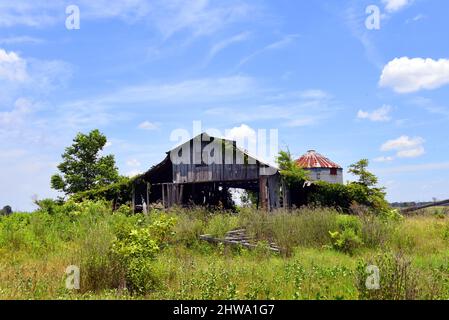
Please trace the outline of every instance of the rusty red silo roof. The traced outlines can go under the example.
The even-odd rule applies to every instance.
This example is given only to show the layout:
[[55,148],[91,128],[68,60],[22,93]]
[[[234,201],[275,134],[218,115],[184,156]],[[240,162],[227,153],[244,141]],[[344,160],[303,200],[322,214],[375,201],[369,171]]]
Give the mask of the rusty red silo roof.
[[338,168],[338,169],[342,168],[341,166],[335,163],[322,155],[318,153],[314,150],[309,150],[306,154],[302,155],[299,159],[296,160],[296,162],[300,167],[305,168]]

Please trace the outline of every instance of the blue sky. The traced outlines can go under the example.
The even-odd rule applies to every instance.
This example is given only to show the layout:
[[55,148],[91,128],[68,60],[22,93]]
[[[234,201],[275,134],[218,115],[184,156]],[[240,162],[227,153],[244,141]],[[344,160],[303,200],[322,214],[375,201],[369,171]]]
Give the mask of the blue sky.
[[[288,147],[296,157],[310,149],[315,149],[345,167],[362,158],[370,158],[372,170],[380,177],[380,184],[386,187],[390,201],[424,200],[449,198],[449,161],[448,157],[449,91],[449,3],[445,0],[296,1],[279,0],[275,1],[140,0],[114,1],[61,0],[49,1],[2,0],[0,6],[0,183],[0,206],[9,204],[16,210],[32,210],[32,198],[55,197],[49,182],[63,151],[77,133],[99,128],[110,139],[105,152],[114,154],[121,174],[131,174],[145,170],[162,159],[165,152],[176,144],[169,137],[177,128],[192,131],[193,121],[201,121],[203,129],[231,130],[235,135],[252,134],[259,129],[278,129],[280,148]],[[66,29],[67,5],[77,5],[80,11],[80,29]],[[380,29],[368,29],[365,23],[370,14],[365,9],[374,4],[380,11]]]

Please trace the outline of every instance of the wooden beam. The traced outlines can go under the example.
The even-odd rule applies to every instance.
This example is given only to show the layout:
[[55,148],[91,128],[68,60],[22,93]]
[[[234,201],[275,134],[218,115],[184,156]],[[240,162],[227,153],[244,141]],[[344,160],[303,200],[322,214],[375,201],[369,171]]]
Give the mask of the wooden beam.
[[267,210],[268,208],[268,203],[267,184],[267,177],[265,176],[260,176],[259,179],[259,194],[260,208],[263,210]]
[[151,186],[150,188],[150,184],[151,183],[147,182],[146,187],[146,199],[147,211],[149,206],[149,200],[150,190]]
[[[210,235],[200,235],[200,239],[206,241],[210,243],[222,243],[228,245],[238,246],[242,246],[250,249],[254,249],[258,246],[257,245],[251,244],[249,243],[236,240],[232,240],[220,239],[215,238]],[[279,248],[275,248],[270,246],[267,249],[274,252],[279,253],[280,253],[280,249]]]
[[430,204],[414,207],[403,209],[400,211],[403,213],[407,213],[423,209],[438,206],[442,206],[449,205],[449,199],[447,200],[441,201],[432,203]]
[[132,201],[133,213],[135,213],[136,212],[135,207],[135,186],[136,185],[132,184]]
[[165,184],[163,184],[161,185],[162,189],[162,203],[164,207],[166,207],[165,196]]

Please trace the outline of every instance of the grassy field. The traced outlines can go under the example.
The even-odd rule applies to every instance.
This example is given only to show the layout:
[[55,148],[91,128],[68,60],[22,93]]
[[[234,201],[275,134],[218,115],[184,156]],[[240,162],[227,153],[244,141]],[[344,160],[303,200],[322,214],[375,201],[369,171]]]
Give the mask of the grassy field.
[[[372,216],[362,212],[353,216],[342,215],[333,209],[319,208],[304,208],[293,211],[268,214],[251,209],[241,209],[238,214],[211,213],[203,209],[173,209],[168,212],[153,211],[148,215],[131,215],[127,207],[113,213],[107,204],[92,202],[77,204],[68,202],[60,207],[50,203],[32,214],[18,213],[0,218],[0,299],[449,299],[449,216],[443,211],[427,210],[419,214],[402,218],[395,214],[388,216]],[[198,236],[205,233],[220,237],[230,230],[244,226],[257,243],[256,250],[211,244],[198,240]],[[80,290],[66,290],[66,267],[70,265],[80,266]],[[365,271],[368,264],[379,267],[380,285],[379,290],[367,290],[365,283],[369,274]],[[274,242],[283,249],[280,255],[266,249],[267,242]]]

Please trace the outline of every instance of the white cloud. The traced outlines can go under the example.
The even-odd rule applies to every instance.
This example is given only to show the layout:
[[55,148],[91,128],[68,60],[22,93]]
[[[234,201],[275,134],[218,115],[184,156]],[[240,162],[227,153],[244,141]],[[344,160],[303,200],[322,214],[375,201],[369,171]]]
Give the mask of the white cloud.
[[27,66],[26,61],[23,59],[16,53],[12,51],[8,53],[8,52],[3,49],[0,49],[0,79],[5,79],[9,81],[15,81],[22,82],[28,79],[27,69],[26,71]]
[[423,146],[418,146],[418,147],[407,150],[398,151],[397,156],[401,158],[411,158],[418,157],[424,154],[425,152],[425,150]]
[[286,125],[289,127],[301,127],[313,125],[317,123],[319,119],[317,118],[319,117],[308,116],[304,116],[306,117],[302,117],[288,121]]
[[226,138],[232,140],[236,140],[238,145],[243,148],[248,149],[248,146],[255,145],[257,141],[257,136],[256,131],[247,125],[243,124],[238,127],[235,127],[226,131]]
[[[262,102],[262,104],[241,103],[237,104],[233,102],[234,107],[218,107],[205,110],[203,114],[234,123],[236,118],[242,122],[265,121],[276,121],[279,126],[294,127],[310,126],[324,121],[335,114],[340,108],[333,99],[331,94],[318,89],[299,91],[275,91],[272,89],[261,88],[257,86],[252,91],[258,93],[256,97],[259,103]],[[248,97],[243,96],[241,100]]]
[[[104,125],[115,122],[130,120],[135,117],[135,108],[149,107],[164,111],[175,106],[181,108],[180,110],[191,110],[197,106],[211,106],[225,104],[232,104],[252,96],[260,91],[254,79],[242,76],[192,79],[179,82],[159,83],[144,83],[115,89],[103,94],[79,100],[68,101],[60,106],[57,111],[58,118],[63,119],[64,125],[79,129],[93,126]],[[144,123],[141,124],[141,129],[150,129],[160,125],[156,122]]]
[[449,108],[446,107],[435,103],[432,99],[421,97],[416,97],[412,99],[411,98],[410,103],[414,104],[423,108],[430,113],[440,115],[445,117],[449,117]]
[[387,142],[382,145],[381,150],[383,151],[398,150],[402,150],[412,148],[423,144],[424,143],[424,139],[420,137],[411,138],[407,136],[404,135],[396,139],[387,141]]
[[311,89],[307,90],[300,92],[300,96],[305,99],[316,99],[320,100],[321,99],[325,99],[330,98],[330,95],[326,92],[322,90],[318,89]]
[[131,177],[137,176],[138,175],[142,173],[142,171],[140,170],[134,169],[136,170],[132,170],[126,173],[126,176]]
[[357,116],[360,119],[367,119],[376,122],[386,122],[391,120],[391,116],[389,115],[391,111],[391,106],[387,105],[382,106],[382,107],[371,112],[363,111],[364,110],[359,110]]
[[157,124],[147,121],[143,121],[145,122],[140,123],[138,127],[139,129],[148,130],[156,130],[159,126]]
[[248,32],[244,32],[223,40],[213,45],[209,52],[206,62],[208,62],[214,58],[218,53],[230,46],[236,43],[244,41],[249,37],[250,33]]
[[410,19],[407,19],[406,22],[407,23],[417,22],[427,18],[427,16],[423,14],[419,14]]
[[0,19],[0,27],[10,27],[20,25],[31,27],[50,25],[56,22],[56,18],[54,10],[59,6],[63,8],[61,1],[43,1],[23,0],[21,1],[14,1],[2,2],[0,9],[0,15],[3,19]]
[[[73,4],[73,1],[67,0],[54,0],[50,1],[44,0],[21,0],[19,1],[13,1],[3,2],[0,6],[0,15],[2,18],[0,21],[0,27],[12,27],[17,25],[21,25],[29,27],[42,27],[54,25],[59,22],[63,25],[65,17],[65,8],[69,5]],[[119,18],[126,21],[133,22],[144,17],[151,12],[150,2],[146,0],[130,0],[126,1],[120,0],[98,0],[94,1],[86,0],[80,0],[76,3],[81,8],[81,17],[87,19],[110,18]]]
[[155,1],[152,8],[153,12],[152,17],[154,23],[165,38],[169,38],[175,34],[187,30],[195,37],[213,34],[228,25],[241,20],[247,17],[251,14],[255,14],[254,8],[244,3],[236,1],[229,1],[222,4],[216,4],[212,5],[208,0],[196,0],[192,1],[184,0],[165,0],[161,1]]
[[358,6],[353,5],[347,8],[343,13],[343,18],[353,37],[357,39],[363,47],[365,52],[365,55],[369,62],[375,65],[376,67],[381,68],[383,64],[384,59],[373,38],[373,32],[364,27],[361,27],[365,22],[367,16],[364,11]]
[[[191,35],[195,36],[210,35],[233,23],[248,17],[254,17],[256,9],[240,1],[229,1],[218,3],[205,0],[97,0],[79,0],[75,2],[81,9],[81,19],[119,19],[127,23],[149,22],[167,39],[177,33],[186,31]],[[11,27],[19,25],[31,27],[42,27],[51,26],[57,23],[64,24],[65,14],[65,8],[74,2],[69,0],[21,0],[19,1],[9,1],[0,5],[0,27]]]
[[37,44],[45,42],[42,39],[28,36],[13,36],[15,37],[0,38],[0,44],[12,45],[17,44],[28,43]]
[[237,69],[247,63],[255,57],[267,51],[276,50],[281,49],[289,45],[295,41],[299,36],[300,35],[295,34],[291,34],[289,35],[285,35],[283,38],[268,45],[259,50],[258,50],[247,56],[242,59],[239,63],[237,67]]
[[382,87],[389,87],[398,93],[409,93],[418,91],[423,89],[428,90],[436,89],[444,85],[449,84],[449,59],[444,59],[434,60],[429,58],[425,59],[421,58],[415,58],[411,59],[407,57],[403,57],[399,58],[396,58],[388,63],[383,69],[379,84]]
[[408,5],[413,1],[411,0],[382,0],[382,1],[385,5],[385,10],[388,12],[394,12],[398,11],[402,9]]
[[374,162],[389,162],[394,160],[394,157],[388,156],[384,156],[380,157],[373,159]]
[[224,99],[240,98],[256,90],[253,78],[242,76],[233,76],[235,77],[211,78],[205,78],[189,80],[174,83],[160,84],[144,84],[125,87],[110,93],[90,99],[80,100],[68,103],[65,107],[87,106],[85,107],[100,106],[110,106],[120,104],[133,104],[138,103],[161,102],[165,104],[176,103],[186,103],[187,100],[190,104],[196,103],[216,101]]
[[31,57],[27,58],[22,57],[17,53],[13,51],[9,52],[0,48],[0,95],[3,104],[11,104],[19,96],[25,95],[30,96],[37,96],[41,97],[57,88],[63,87],[71,77],[73,69],[71,65],[63,61],[55,60],[44,60],[36,59]]
[[278,143],[278,135],[277,131],[265,130],[256,130],[245,124],[241,124],[240,126],[225,130],[225,139],[234,140],[239,148],[247,152],[254,157],[263,161],[275,167],[278,167],[275,160],[279,150]]
[[396,139],[385,142],[381,147],[381,151],[397,151],[396,156],[400,158],[408,158],[417,157],[422,155],[426,152],[422,144],[426,141],[420,137],[411,138],[404,135]]
[[143,0],[129,0],[125,1],[121,0],[97,0],[93,1],[89,0],[79,0],[79,5],[82,13],[82,17],[90,19],[107,18],[118,18],[130,23],[134,22],[141,19],[150,14],[152,9],[151,5],[151,1]]
[[32,103],[28,100],[24,98],[20,98],[15,101],[14,105],[13,110],[10,111],[0,112],[0,121],[1,129],[9,130],[9,126],[17,125],[23,121],[25,116],[32,111]]
[[128,161],[127,159],[126,165],[130,167],[140,167],[141,165],[141,163],[136,159],[129,159]]

